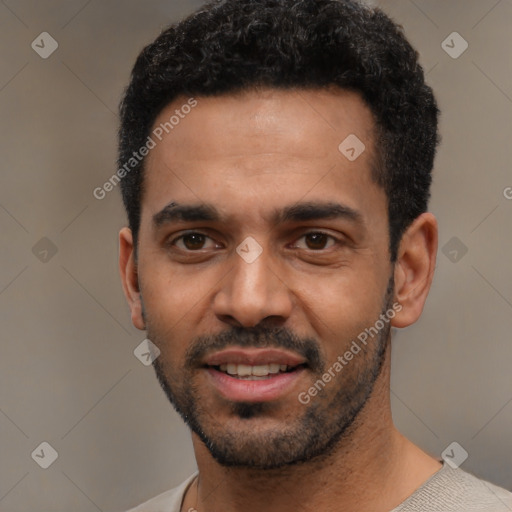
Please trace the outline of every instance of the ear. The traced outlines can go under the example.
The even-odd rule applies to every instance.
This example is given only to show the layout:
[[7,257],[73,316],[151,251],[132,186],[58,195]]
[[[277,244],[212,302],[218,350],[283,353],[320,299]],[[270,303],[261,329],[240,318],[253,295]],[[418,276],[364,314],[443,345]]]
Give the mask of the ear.
[[391,321],[391,325],[398,328],[406,327],[417,321],[421,314],[432,283],[435,268],[438,243],[438,231],[437,222],[434,216],[428,212],[422,214],[414,220],[405,232],[400,243],[394,270],[395,288],[395,301],[401,304],[402,308]]
[[138,279],[137,264],[135,260],[132,231],[127,227],[123,227],[119,233],[119,265],[123,289],[131,311],[131,317],[133,325],[140,330],[145,330],[145,325],[142,312],[142,305]]

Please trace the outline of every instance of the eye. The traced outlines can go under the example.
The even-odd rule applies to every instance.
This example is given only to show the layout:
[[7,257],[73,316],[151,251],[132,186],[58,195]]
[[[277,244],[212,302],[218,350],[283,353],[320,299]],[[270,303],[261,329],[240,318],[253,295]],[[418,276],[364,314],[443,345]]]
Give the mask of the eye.
[[[217,246],[209,236],[199,232],[189,232],[175,238],[169,242],[168,246],[176,246],[180,249],[186,251],[197,251],[203,249],[213,248]],[[213,244],[209,247],[204,246],[206,240],[211,240]]]
[[[303,235],[300,239],[306,239],[306,247],[300,247],[298,248],[313,250],[323,250],[329,248],[338,243],[338,240],[332,236],[326,233],[322,232],[310,232]],[[325,246],[329,239],[335,241],[328,247]]]

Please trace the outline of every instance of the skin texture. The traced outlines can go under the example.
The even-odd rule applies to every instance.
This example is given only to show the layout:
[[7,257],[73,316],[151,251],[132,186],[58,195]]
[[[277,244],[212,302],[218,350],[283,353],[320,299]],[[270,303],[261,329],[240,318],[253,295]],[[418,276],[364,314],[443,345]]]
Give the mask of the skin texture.
[[[437,223],[430,212],[418,217],[403,236],[395,265],[390,263],[386,193],[371,180],[374,119],[357,93],[339,90],[276,91],[266,89],[212,98],[197,98],[198,104],[147,156],[137,263],[134,258],[132,236],[128,227],[120,231],[120,271],[134,326],[144,330],[162,352],[157,360],[158,376],[171,400],[203,435],[191,434],[201,478],[187,492],[182,510],[193,507],[200,512],[246,510],[290,511],[295,510],[345,510],[388,511],[400,503],[442,466],[407,440],[393,426],[389,401],[390,345],[389,328],[410,326],[421,314],[431,283],[437,248]],[[237,345],[237,331],[276,327],[292,335],[298,354],[301,340],[312,345],[316,356],[296,380],[292,390],[272,402],[255,404],[233,403],[218,393],[198,359],[187,359],[194,347],[221,339],[229,346]],[[402,307],[375,339],[306,405],[298,402],[297,394],[308,389],[364,329],[373,325],[394,302]],[[338,202],[358,212],[359,222],[344,218],[272,223],[272,212],[300,202]],[[171,202],[214,205],[226,219],[219,221],[179,221],[155,227],[152,218]],[[352,133],[365,143],[366,150],[352,163],[339,152],[338,145]],[[262,253],[249,265],[235,250],[250,235],[262,247]],[[168,119],[188,98],[179,98],[161,112],[154,126]],[[175,240],[188,231],[205,234],[207,238]],[[268,335],[265,342],[278,348],[283,339],[277,330],[275,337]],[[334,239],[304,236],[310,232],[326,234]],[[206,438],[216,447],[210,451],[203,442]],[[257,337],[249,337],[247,343],[257,347]],[[386,296],[390,278],[395,288]]]

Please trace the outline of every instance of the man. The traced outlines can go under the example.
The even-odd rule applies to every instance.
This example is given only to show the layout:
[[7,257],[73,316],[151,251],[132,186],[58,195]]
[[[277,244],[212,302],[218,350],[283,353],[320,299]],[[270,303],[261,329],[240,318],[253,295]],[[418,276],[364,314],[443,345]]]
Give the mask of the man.
[[437,249],[437,223],[427,207],[437,136],[438,108],[413,50],[398,27],[380,11],[349,0],[227,0],[214,2],[162,33],[137,59],[121,108],[120,150],[121,186],[130,226],[120,231],[120,270],[134,325],[147,333],[153,351],[155,372],[168,398],[191,429],[198,471],[178,487],[140,505],[135,511],[251,512],[256,511],[501,511],[512,510],[512,494],[430,456],[401,435],[393,425],[390,407],[390,329],[411,326],[420,316],[431,284]]

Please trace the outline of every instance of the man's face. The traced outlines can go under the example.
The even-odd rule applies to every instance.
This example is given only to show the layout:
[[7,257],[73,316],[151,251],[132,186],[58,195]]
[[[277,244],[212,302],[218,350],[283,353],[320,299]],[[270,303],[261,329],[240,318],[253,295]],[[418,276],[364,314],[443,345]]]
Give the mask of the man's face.
[[[197,106],[177,123],[147,156],[138,253],[138,275],[147,333],[162,352],[154,363],[160,383],[181,415],[221,464],[268,468],[291,464],[326,452],[344,433],[363,406],[380,371],[389,330],[389,323],[373,338],[329,380],[315,396],[299,400],[348,349],[360,333],[373,326],[392,301],[386,193],[371,180],[373,118],[357,94],[345,91],[266,91],[197,99]],[[337,147],[353,133],[367,148],[352,162]],[[162,111],[154,126],[165,122],[188,101],[183,97]],[[181,207],[203,207],[196,211],[174,216]]]

